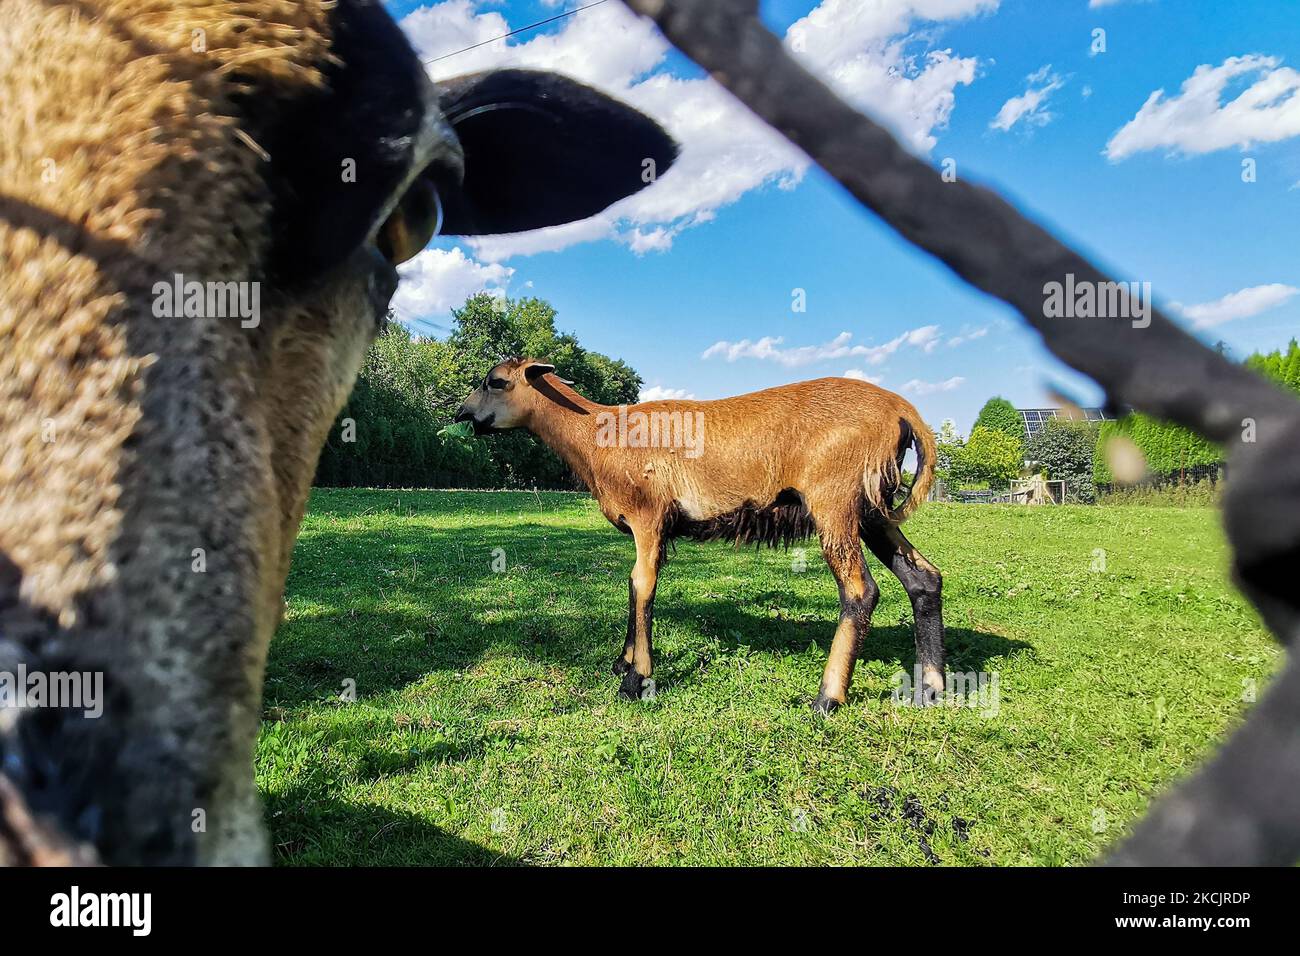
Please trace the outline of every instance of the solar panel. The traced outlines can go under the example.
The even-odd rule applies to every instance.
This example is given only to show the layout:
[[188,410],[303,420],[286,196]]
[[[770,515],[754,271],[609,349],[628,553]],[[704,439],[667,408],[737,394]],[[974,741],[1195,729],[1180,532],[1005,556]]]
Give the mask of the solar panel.
[[[1025,432],[1026,438],[1031,438],[1041,432],[1048,421],[1064,416],[1064,410],[1059,408],[1038,408],[1034,409],[1018,409]],[[1082,408],[1081,411],[1086,421],[1097,422],[1108,420],[1113,420],[1113,416],[1108,416],[1102,408]]]

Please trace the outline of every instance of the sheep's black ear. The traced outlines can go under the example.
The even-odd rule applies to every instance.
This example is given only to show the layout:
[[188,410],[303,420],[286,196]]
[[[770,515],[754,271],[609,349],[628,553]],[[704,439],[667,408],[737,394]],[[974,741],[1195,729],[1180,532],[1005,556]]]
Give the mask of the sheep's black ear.
[[463,76],[439,83],[442,111],[459,138],[464,151],[464,179],[460,187],[443,188],[443,235],[472,235],[517,232],[586,219],[654,181],[670,167],[677,154],[677,144],[657,123],[635,110],[587,86],[554,73],[509,69]]
[[555,371],[555,366],[550,364],[542,363],[532,363],[525,368],[524,372],[526,380],[531,384],[543,375]]

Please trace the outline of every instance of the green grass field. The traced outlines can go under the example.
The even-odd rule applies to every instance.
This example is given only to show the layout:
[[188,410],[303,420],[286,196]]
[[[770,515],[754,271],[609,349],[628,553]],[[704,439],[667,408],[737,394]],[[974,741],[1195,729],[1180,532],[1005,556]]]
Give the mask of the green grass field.
[[976,709],[895,707],[893,675],[912,668],[911,608],[897,580],[872,562],[883,595],[845,708],[829,719],[810,712],[838,611],[835,586],[814,542],[797,571],[799,553],[681,542],[660,579],[655,620],[657,698],[622,703],[609,667],[623,640],[632,542],[607,524],[587,496],[561,494],[320,490],[314,493],[289,578],[286,619],[271,648],[257,771],[278,862],[290,864],[1080,864],[1118,839],[1162,788],[1194,767],[1242,717],[1253,681],[1261,692],[1281,658],[1271,639],[1226,579],[1227,552],[1215,512],[1204,508],[925,506],[907,526],[909,536],[944,572],[950,670],[997,674],[997,714]]

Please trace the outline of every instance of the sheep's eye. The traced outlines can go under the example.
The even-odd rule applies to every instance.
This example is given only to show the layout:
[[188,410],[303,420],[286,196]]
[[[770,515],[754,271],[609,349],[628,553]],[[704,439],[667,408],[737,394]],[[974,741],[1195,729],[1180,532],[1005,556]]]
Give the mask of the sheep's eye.
[[441,200],[432,178],[426,173],[417,178],[400,201],[378,234],[377,243],[380,250],[394,265],[408,261],[425,248],[441,228],[443,214]]
[[498,378],[493,378],[488,381],[489,388],[496,389],[505,389],[509,383],[506,380]]

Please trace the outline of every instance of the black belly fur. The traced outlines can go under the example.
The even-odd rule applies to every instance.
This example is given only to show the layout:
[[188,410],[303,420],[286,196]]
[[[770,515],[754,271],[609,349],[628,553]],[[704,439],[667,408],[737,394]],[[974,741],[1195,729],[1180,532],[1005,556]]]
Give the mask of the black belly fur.
[[816,533],[816,526],[799,493],[793,489],[785,489],[769,504],[759,505],[749,502],[734,510],[706,520],[696,520],[688,518],[675,501],[667,516],[664,529],[665,539],[686,538],[698,541],[728,541],[735,545],[754,544],[758,546],[785,547],[808,538]]

